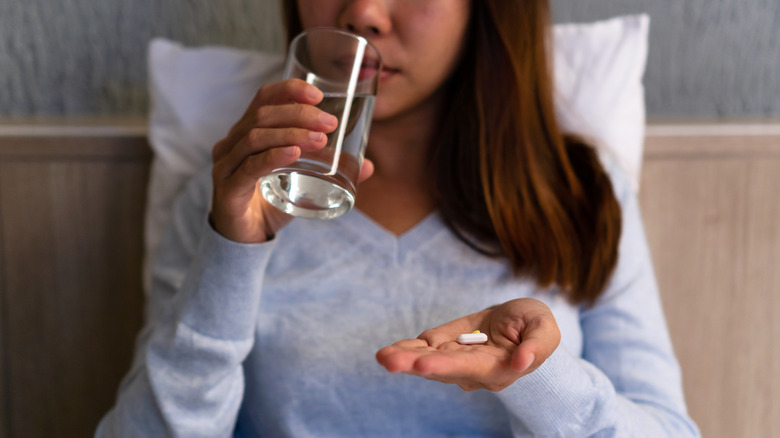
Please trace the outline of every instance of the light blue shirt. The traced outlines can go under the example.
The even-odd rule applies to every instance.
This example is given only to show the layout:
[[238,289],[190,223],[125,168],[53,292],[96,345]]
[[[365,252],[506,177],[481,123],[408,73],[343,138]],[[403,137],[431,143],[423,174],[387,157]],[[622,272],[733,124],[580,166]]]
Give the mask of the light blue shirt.
[[[678,366],[666,327],[636,199],[624,174],[613,170],[613,181],[623,209],[623,227],[618,266],[604,294],[593,308],[571,305],[557,289],[541,290],[531,280],[513,277],[506,260],[483,257],[459,241],[434,213],[398,238],[355,209],[339,219],[324,221],[296,219],[268,243],[251,245],[233,243],[213,231],[206,222],[211,189],[208,173],[193,180],[175,206],[171,228],[152,264],[153,284],[147,307],[147,324],[140,335],[133,367],[121,386],[116,404],[101,422],[96,436],[267,437],[360,437],[515,436],[686,437],[700,434],[686,412]],[[374,360],[377,349],[464,315],[519,297],[535,297],[550,306],[562,333],[561,345],[539,368],[498,393],[486,391],[463,392],[459,387],[401,374],[389,374]]]

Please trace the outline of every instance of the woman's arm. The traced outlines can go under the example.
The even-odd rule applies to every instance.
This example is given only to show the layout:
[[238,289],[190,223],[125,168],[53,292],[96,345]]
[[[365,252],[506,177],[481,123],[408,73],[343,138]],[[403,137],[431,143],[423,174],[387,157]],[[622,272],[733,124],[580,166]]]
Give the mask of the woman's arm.
[[152,263],[152,286],[147,305],[146,324],[137,342],[135,359],[131,370],[122,383],[116,404],[100,424],[97,435],[103,437],[144,436],[169,436],[206,437],[231,436],[244,390],[242,363],[252,347],[261,284],[266,264],[275,243],[247,245],[229,241],[214,231],[206,221],[211,193],[208,175],[204,174],[188,185],[174,207],[171,226]]
[[[256,189],[257,180],[272,170],[295,161],[301,152],[321,149],[325,145],[326,133],[334,130],[338,119],[313,106],[322,100],[322,93],[311,84],[295,79],[263,85],[258,91],[242,117],[212,150],[211,185],[206,173],[186,190],[172,217],[172,227],[152,262],[152,288],[147,307],[147,324],[139,339],[134,366],[121,388],[117,404],[100,426],[99,435],[116,436],[130,435],[227,436],[232,432],[244,390],[244,382],[241,364],[251,350],[264,270],[274,244],[268,241],[292,219],[265,201]],[[363,165],[362,178],[370,176],[370,165]]]
[[[674,354],[663,314],[637,201],[624,176],[618,172],[614,177],[623,209],[623,231],[619,251],[619,263],[607,289],[593,307],[582,307],[580,317],[583,339],[582,357],[575,356],[558,344],[560,337],[555,319],[543,303],[527,299],[516,300],[464,317],[423,333],[418,339],[402,341],[378,351],[377,360],[392,372],[403,372],[457,385],[467,390],[486,389],[493,391],[506,407],[513,429],[518,436],[686,437],[699,435],[698,430],[686,412],[678,364]],[[490,336],[486,345],[460,345],[455,341],[459,333],[466,333],[478,328]]]
[[561,347],[534,373],[520,379],[499,395],[510,411],[527,428],[538,433],[565,436],[596,436],[676,437],[699,436],[698,429],[687,414],[682,389],[680,369],[673,350],[663,312],[637,200],[622,173],[614,172],[613,178],[622,204],[623,230],[619,251],[619,263],[606,291],[592,308],[583,308],[580,318],[583,335],[583,357],[576,357]]

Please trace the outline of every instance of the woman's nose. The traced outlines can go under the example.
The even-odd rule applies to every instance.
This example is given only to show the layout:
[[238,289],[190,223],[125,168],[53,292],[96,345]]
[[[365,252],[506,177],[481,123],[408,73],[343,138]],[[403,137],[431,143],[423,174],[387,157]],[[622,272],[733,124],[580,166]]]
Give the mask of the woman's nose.
[[380,0],[355,0],[347,2],[337,18],[337,26],[357,34],[365,36],[387,34],[390,30],[392,25],[386,1]]

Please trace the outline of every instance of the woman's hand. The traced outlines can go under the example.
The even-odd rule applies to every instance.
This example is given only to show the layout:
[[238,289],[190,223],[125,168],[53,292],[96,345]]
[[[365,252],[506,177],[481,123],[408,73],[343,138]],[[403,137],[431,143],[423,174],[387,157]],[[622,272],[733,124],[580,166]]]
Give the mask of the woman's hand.
[[[290,79],[263,86],[257,93],[243,116],[232,128],[226,137],[214,146],[212,155],[214,163],[212,175],[214,189],[211,216],[212,223],[217,232],[234,241],[246,243],[264,242],[290,221],[292,217],[271,206],[262,196],[257,188],[258,180],[276,168],[288,165],[298,159],[302,152],[314,151],[326,146],[326,134],[335,130],[338,122],[336,117],[315,107],[323,98],[323,94],[314,86],[298,79]],[[358,179],[362,181],[372,173],[373,167],[366,159]]]
[[[472,314],[424,332],[417,339],[403,340],[379,350],[376,355],[378,362],[391,372],[401,372],[447,383],[453,383],[468,391],[479,389],[499,391],[510,385],[520,377],[533,371],[545,361],[560,344],[560,332],[552,313],[546,305],[537,300],[525,298],[510,301],[496,307]],[[488,335],[488,343],[479,345],[462,345],[457,342],[458,335],[479,330]]]

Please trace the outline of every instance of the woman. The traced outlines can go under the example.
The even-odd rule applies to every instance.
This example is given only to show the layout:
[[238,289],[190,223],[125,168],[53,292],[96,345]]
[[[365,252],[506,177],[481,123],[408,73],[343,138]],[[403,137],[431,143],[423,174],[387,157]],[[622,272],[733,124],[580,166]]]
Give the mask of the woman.
[[[155,262],[147,325],[140,338],[136,360],[116,404],[99,427],[98,436],[442,436],[696,436],[698,431],[686,414],[677,365],[666,330],[636,202],[625,177],[613,166],[603,169],[591,147],[558,131],[554,116],[546,43],[550,26],[547,1],[507,0],[290,0],[284,2],[290,36],[313,26],[335,26],[363,35],[379,48],[387,67],[382,72],[356,210],[332,221],[293,220],[267,204],[256,190],[256,181],[272,169],[293,162],[302,151],[321,148],[337,120],[315,108],[323,94],[297,79],[268,84],[260,89],[242,118],[214,148],[212,173],[193,181],[175,207],[173,225]],[[479,329],[490,337],[486,345],[458,345],[457,335]]]

